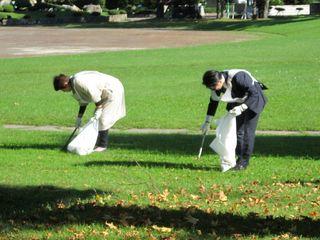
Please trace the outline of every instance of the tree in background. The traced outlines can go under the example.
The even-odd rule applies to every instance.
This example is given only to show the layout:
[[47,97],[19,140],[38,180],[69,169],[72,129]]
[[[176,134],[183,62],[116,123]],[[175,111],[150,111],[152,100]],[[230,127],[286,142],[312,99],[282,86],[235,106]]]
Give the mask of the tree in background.
[[217,18],[225,18],[225,17],[227,2],[226,0],[217,0],[216,4]]
[[256,5],[258,9],[258,18],[268,18],[269,6],[269,0],[256,0]]

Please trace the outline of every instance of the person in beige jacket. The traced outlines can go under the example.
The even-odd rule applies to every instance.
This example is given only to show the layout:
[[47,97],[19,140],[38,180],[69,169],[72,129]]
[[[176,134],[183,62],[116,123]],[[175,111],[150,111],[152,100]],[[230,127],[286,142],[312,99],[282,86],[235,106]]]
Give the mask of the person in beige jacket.
[[76,127],[80,127],[82,118],[88,104],[91,102],[95,103],[96,109],[95,107],[94,117],[99,120],[99,132],[96,144],[95,151],[100,152],[106,150],[108,142],[108,130],[120,119],[126,115],[125,102],[124,88],[121,82],[115,77],[96,71],[83,71],[70,76],[62,74],[54,77],[53,81],[54,89],[57,91],[61,90],[65,92],[72,92],[73,96],[79,103],[79,109],[76,121]]

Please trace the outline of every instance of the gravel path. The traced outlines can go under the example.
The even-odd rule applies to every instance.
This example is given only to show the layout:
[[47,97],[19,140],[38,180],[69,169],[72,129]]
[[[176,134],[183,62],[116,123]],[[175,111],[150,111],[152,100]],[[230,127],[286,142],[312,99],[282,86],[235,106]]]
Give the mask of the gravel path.
[[54,27],[26,26],[24,27],[0,27],[0,58],[10,58],[34,56],[66,54],[73,54],[89,52],[113,51],[161,48],[179,47],[206,44],[224,42],[228,41],[233,42],[244,41],[255,37],[246,33],[219,31],[197,31],[181,30],[159,29],[125,29],[91,28],[85,29]]

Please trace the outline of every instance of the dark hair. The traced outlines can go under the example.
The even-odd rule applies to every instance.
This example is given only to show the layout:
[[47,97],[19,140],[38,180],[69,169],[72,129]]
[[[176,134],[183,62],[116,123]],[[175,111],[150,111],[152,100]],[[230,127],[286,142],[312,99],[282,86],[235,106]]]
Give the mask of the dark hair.
[[202,79],[204,81],[201,83],[207,87],[210,87],[215,85],[220,79],[221,81],[222,75],[222,73],[218,71],[213,70],[209,70],[205,72]]
[[65,74],[61,74],[59,75],[54,77],[53,79],[53,83],[55,91],[57,91],[65,88],[65,83],[69,81],[69,80],[68,76],[64,75]]

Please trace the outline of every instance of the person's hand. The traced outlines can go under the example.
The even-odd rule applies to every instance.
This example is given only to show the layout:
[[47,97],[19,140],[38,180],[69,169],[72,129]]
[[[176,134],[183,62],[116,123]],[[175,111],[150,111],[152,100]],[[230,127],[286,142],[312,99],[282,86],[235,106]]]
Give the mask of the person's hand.
[[207,115],[205,120],[203,124],[201,126],[202,133],[204,134],[210,130],[211,121],[213,116]]
[[77,117],[75,125],[76,128],[79,128],[80,127],[82,122],[82,118],[81,117]]
[[101,117],[102,113],[102,108],[97,108],[94,113],[94,118],[97,120]]
[[237,116],[241,115],[243,111],[244,111],[248,108],[246,104],[242,104],[240,105],[235,107],[229,111],[229,113],[236,117]]

